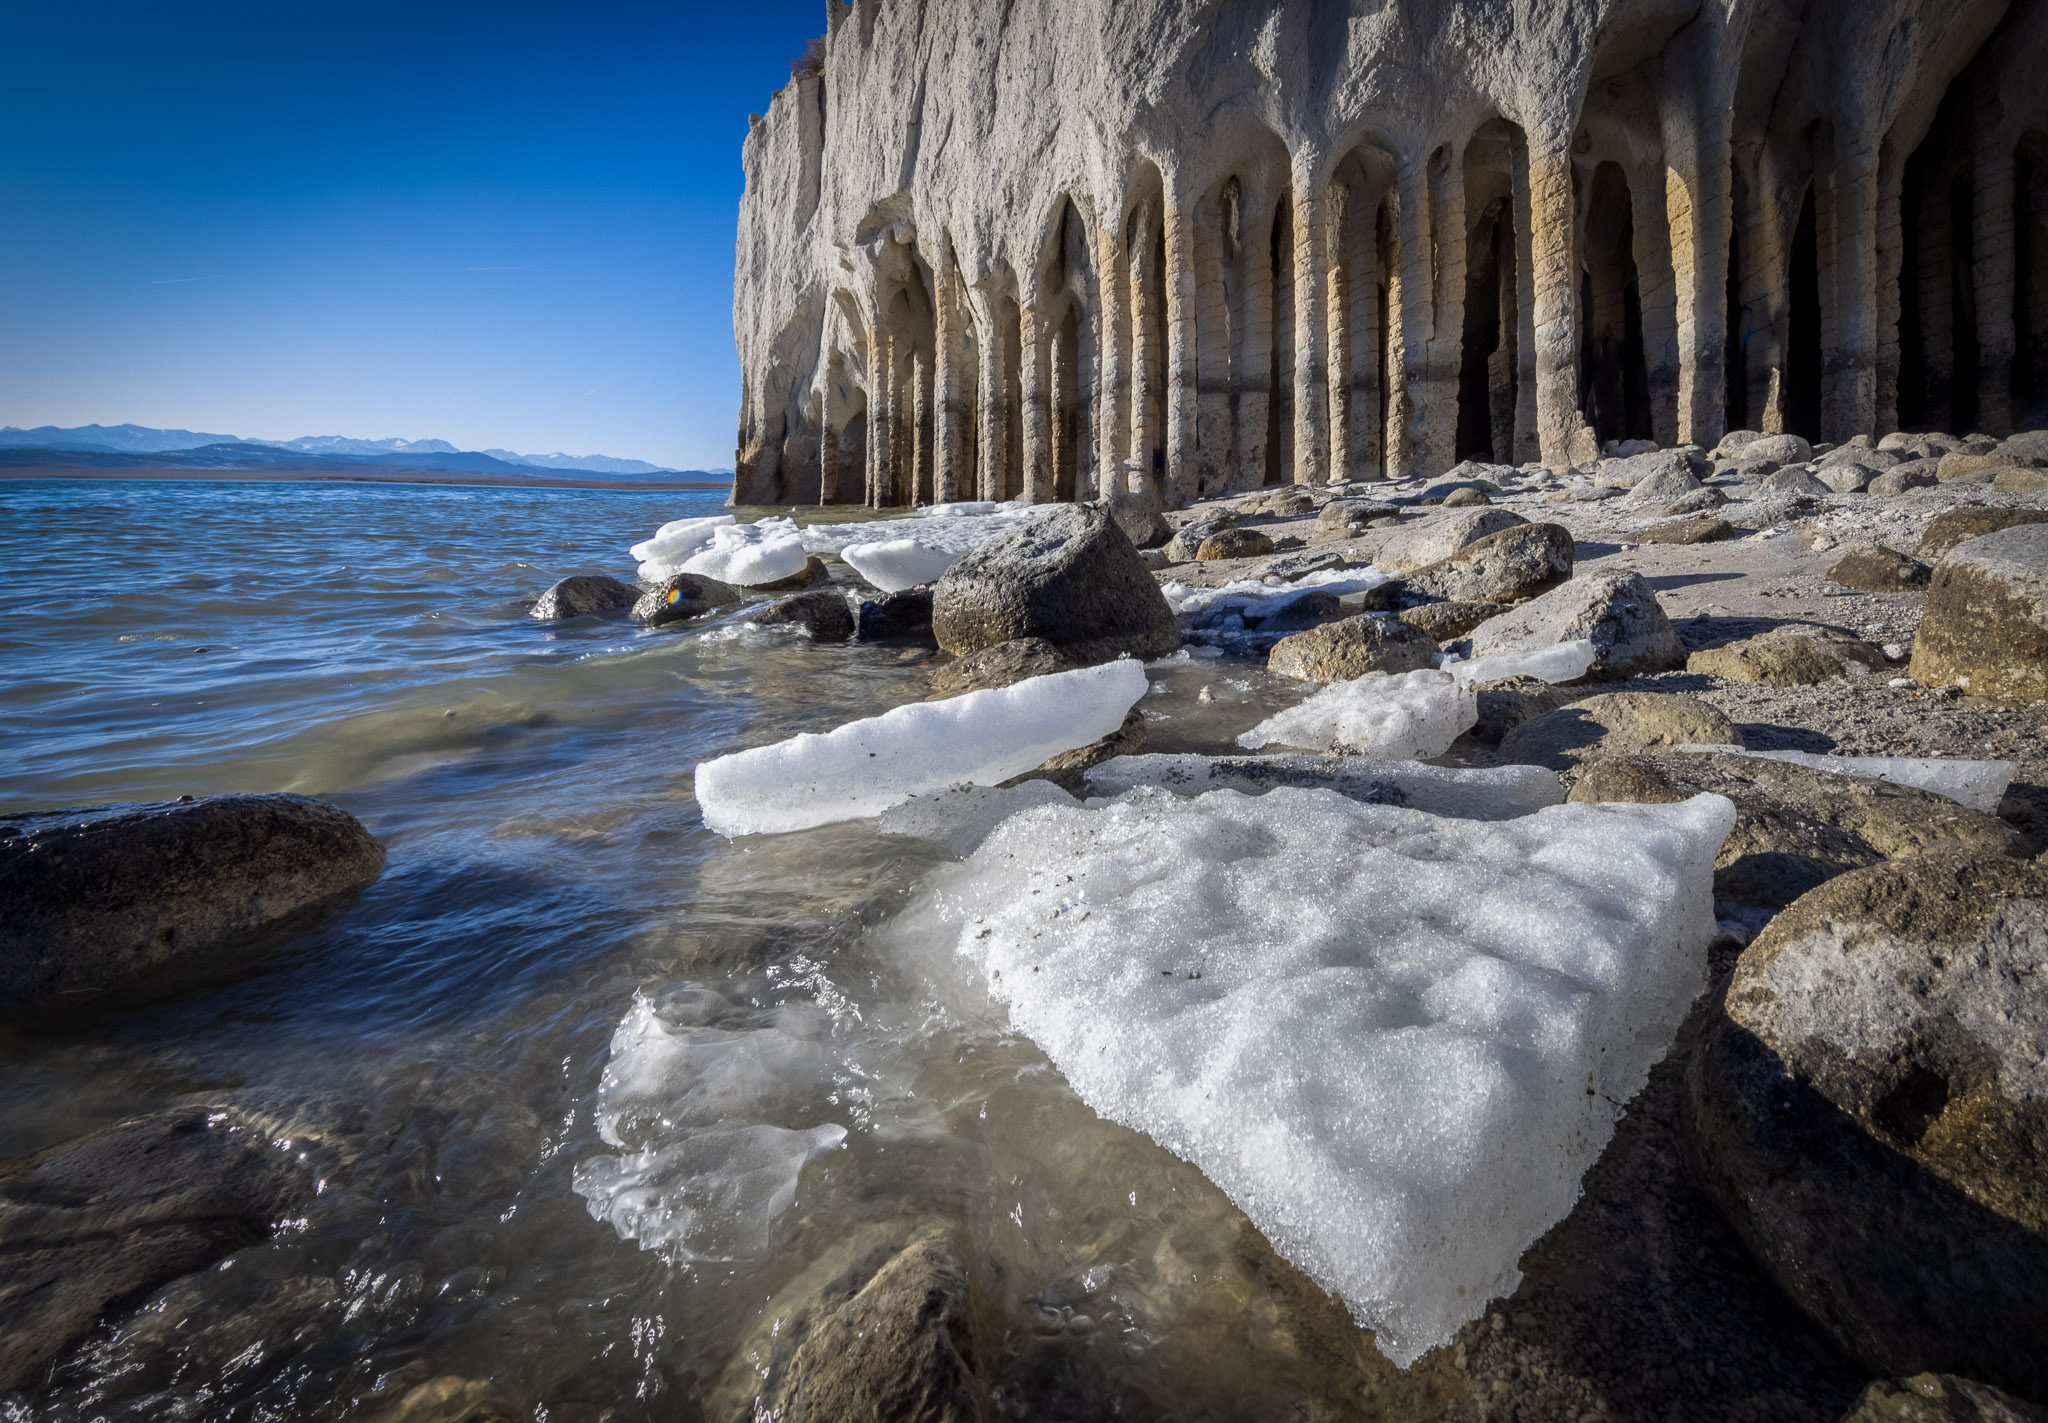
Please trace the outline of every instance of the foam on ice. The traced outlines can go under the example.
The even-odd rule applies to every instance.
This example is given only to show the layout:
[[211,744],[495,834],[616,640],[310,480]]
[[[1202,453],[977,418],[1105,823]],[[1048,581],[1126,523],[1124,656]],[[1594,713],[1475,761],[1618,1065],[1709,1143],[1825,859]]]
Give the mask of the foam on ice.
[[1753,751],[1734,746],[1706,745],[1683,745],[1676,749],[1688,752],[1711,752],[1771,759],[1829,772],[1885,781],[1941,794],[1979,812],[1995,814],[2017,766],[2012,761],[1915,758],[1845,757],[1795,751]]
[[1422,669],[1402,674],[1370,673],[1356,679],[1330,684],[1297,705],[1271,716],[1237,738],[1240,745],[1253,749],[1276,744],[1307,750],[1360,753],[1400,759],[1420,759],[1444,754],[1457,737],[1477,723],[1477,695],[1473,685],[1443,671]]
[[1705,982],[1713,859],[1736,814],[1727,799],[1705,795],[1678,805],[1566,805],[1499,822],[1447,819],[1318,791],[1282,789],[1254,798],[1222,790],[1190,799],[1141,788],[1104,805],[1035,807],[1006,819],[965,863],[938,870],[897,931],[953,945],[1090,1107],[1196,1164],[1253,1220],[1283,1255],[1342,1298],[1391,1359],[1405,1367],[1516,1286],[1521,1252],[1571,1209],[1584,1174]]
[[1121,660],[1101,666],[1031,678],[1007,687],[974,692],[943,701],[912,704],[817,735],[811,734],[704,762],[696,769],[695,788],[708,827],[725,836],[778,832],[875,815],[914,796],[961,784],[993,785],[1115,732],[1148,687],[1144,667],[1135,661]]
[[1111,797],[1140,786],[1156,786],[1185,797],[1225,789],[1256,795],[1285,786],[1327,789],[1355,800],[1394,805],[1452,818],[1490,820],[1513,818],[1564,803],[1565,793],[1557,775],[1542,767],[1517,765],[1482,769],[1450,768],[1370,756],[1319,756],[1287,754],[1217,758],[1194,754],[1149,754],[1114,758],[1084,772],[1085,785],[1093,796]]

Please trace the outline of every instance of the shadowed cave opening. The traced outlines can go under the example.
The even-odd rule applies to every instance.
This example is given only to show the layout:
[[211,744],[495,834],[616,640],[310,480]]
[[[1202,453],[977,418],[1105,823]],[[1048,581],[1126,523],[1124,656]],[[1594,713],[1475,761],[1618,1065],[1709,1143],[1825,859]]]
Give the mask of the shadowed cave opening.
[[1786,431],[1816,442],[1821,436],[1822,380],[1822,319],[1819,284],[1817,226],[1814,195],[1810,186],[1803,201],[1792,244],[1789,278],[1789,326],[1782,422]]
[[1585,225],[1585,258],[1581,274],[1581,307],[1584,324],[1581,352],[1583,413],[1601,441],[1654,438],[1634,241],[1632,205],[1627,180],[1618,164],[1606,162],[1595,171]]

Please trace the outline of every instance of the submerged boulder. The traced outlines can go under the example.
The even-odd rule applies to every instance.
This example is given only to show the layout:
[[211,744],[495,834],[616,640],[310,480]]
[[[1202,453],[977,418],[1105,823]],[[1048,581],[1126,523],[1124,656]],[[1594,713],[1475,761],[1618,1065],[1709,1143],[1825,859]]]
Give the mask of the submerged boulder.
[[110,992],[128,1000],[212,970],[290,932],[369,885],[385,867],[385,850],[353,816],[330,804],[295,794],[217,796],[166,803],[115,805],[17,815],[0,819],[0,1016],[23,1016],[84,1004]]
[[632,615],[635,620],[649,627],[658,627],[692,619],[723,608],[737,606],[743,601],[743,595],[731,585],[700,575],[677,572],[641,596],[633,607]]
[[1017,638],[941,663],[929,674],[929,700],[941,700],[980,690],[1009,686],[1026,679],[1074,669],[1079,663],[1044,638]]
[[909,642],[932,646],[933,589],[926,585],[878,595],[860,602],[857,615],[857,640],[862,643],[886,643]]
[[1486,623],[1474,632],[1474,657],[1520,648],[1533,649],[1586,638],[1595,646],[1594,677],[1620,677],[1667,670],[1684,665],[1687,652],[1650,587],[1640,574],[1625,570],[1578,576]]
[[2048,702],[2048,524],[2027,524],[1980,536],[1955,547],[1936,567],[1914,643],[1909,672],[1925,687],[1956,685],[1970,694],[2004,703]]
[[933,591],[932,627],[940,647],[959,656],[1017,638],[1038,637],[1092,662],[1127,654],[1146,659],[1167,655],[1180,647],[1180,623],[1128,539],[1103,511],[1070,505],[1053,507],[967,553],[940,578]]
[[1405,622],[1368,613],[1341,619],[1284,638],[1271,649],[1267,668],[1275,674],[1324,683],[1351,680],[1373,672],[1397,674],[1429,667],[1438,649],[1435,640],[1421,629]]
[[548,621],[563,620],[633,606],[640,598],[640,589],[614,578],[600,575],[576,575],[558,581],[541,595],[528,614],[536,620]]
[[30,1386],[48,1365],[87,1336],[108,1314],[269,1235],[274,1226],[314,1185],[290,1154],[232,1112],[198,1108],[165,1112],[124,1122],[65,1145],[0,1181],[0,1381],[0,1395]]
[[1739,959],[1719,1018],[1703,1036],[1689,1073],[1692,1137],[1699,1179],[1774,1280],[1839,1348],[1874,1371],[1898,1375],[1930,1370],[1970,1375],[2037,1400],[2048,1393],[2048,1095],[2048,868],[2016,858],[1949,853],[1907,858],[1846,874],[1812,891],[1775,919]]
[[844,595],[831,589],[814,589],[774,600],[748,611],[741,621],[759,626],[796,626],[813,640],[823,642],[845,642],[852,638],[856,629],[855,617]]

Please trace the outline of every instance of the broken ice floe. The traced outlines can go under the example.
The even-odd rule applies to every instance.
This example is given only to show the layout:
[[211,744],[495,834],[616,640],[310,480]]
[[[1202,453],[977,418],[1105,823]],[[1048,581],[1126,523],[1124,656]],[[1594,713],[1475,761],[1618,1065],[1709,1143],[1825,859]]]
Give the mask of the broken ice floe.
[[1567,683],[1583,677],[1591,670],[1598,654],[1591,640],[1582,639],[1533,649],[1511,649],[1470,660],[1446,659],[1440,668],[1462,682],[1473,685],[1516,677],[1531,677],[1555,684]]
[[1356,679],[1330,684],[1297,705],[1273,715],[1238,737],[1239,745],[1254,749],[1274,744],[1312,751],[1353,752],[1399,759],[1421,759],[1443,755],[1456,739],[1478,721],[1476,689],[1444,671],[1422,669],[1402,674],[1371,673]]
[[912,837],[943,845],[961,858],[973,851],[1006,818],[1023,810],[1050,803],[1073,804],[1073,797],[1053,782],[1036,778],[1013,787],[981,786],[957,786],[918,795],[881,813],[877,827],[882,833]]
[[1886,781],[1939,794],[1983,813],[1995,813],[2017,766],[2012,761],[1921,758],[1846,757],[1795,751],[1753,751],[1735,746],[1687,744],[1676,748],[1681,751],[1738,755],[1775,760],[1829,772]]
[[1224,788],[1255,795],[1283,787],[1330,790],[1354,800],[1395,805],[1452,818],[1491,820],[1515,818],[1565,801],[1563,786],[1554,772],[1533,765],[1464,770],[1369,756],[1280,755],[1221,757],[1186,754],[1152,754],[1114,758],[1083,773],[1090,794],[1108,798],[1140,786],[1156,786],[1186,797]]
[[1369,592],[1390,581],[1391,575],[1372,567],[1353,569],[1324,569],[1290,582],[1279,579],[1237,580],[1220,587],[1199,587],[1173,581],[1161,585],[1161,592],[1182,622],[1184,637],[1193,642],[1249,651],[1261,650],[1285,634],[1262,632],[1258,626],[1307,592],[1319,591],[1338,598]]
[[1499,822],[1447,819],[1316,791],[1279,789],[1257,798],[1221,791],[1190,799],[1141,788],[1099,807],[1050,804],[1010,816],[964,864],[940,869],[896,930],[913,940],[950,942],[1091,1107],[1196,1164],[1249,1215],[1281,1253],[1342,1298],[1391,1359],[1405,1366],[1516,1286],[1521,1252],[1570,1210],[1583,1176],[1704,984],[1714,854],[1735,820],[1731,803],[1709,795],[1676,805],[1566,805]]
[[1114,733],[1148,687],[1144,667],[1135,661],[1121,660],[1101,666],[1031,678],[1007,687],[974,692],[942,701],[912,704],[820,734],[803,734],[783,742],[705,761],[696,769],[695,788],[708,827],[727,836],[788,831],[876,814],[915,795],[962,784],[992,785],[1032,769],[1056,754],[1083,746]]
[[643,582],[658,583],[681,571],[690,558],[710,543],[718,528],[736,527],[734,515],[723,515],[675,520],[661,526],[651,538],[633,546],[629,552],[639,565],[637,575]]
[[962,556],[965,551],[934,547],[914,539],[905,538],[852,544],[841,550],[840,556],[862,579],[883,592],[897,592],[934,581]]

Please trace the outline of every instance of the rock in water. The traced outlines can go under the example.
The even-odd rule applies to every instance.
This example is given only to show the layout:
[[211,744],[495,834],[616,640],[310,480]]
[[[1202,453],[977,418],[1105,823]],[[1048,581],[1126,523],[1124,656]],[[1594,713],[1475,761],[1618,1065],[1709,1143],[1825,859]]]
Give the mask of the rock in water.
[[2048,1101],[2048,868],[2009,858],[1933,853],[1846,874],[1805,896],[1770,924],[1738,961],[1721,1017],[1704,1035],[1688,1078],[1699,1176],[1763,1266],[1839,1348],[1875,1371],[1897,1375],[1925,1370],[1970,1374],[2035,1399],[2048,1391]]
[[1028,678],[1072,670],[1076,664],[1058,648],[1041,638],[1023,638],[995,645],[936,666],[929,675],[930,700],[940,700],[978,690],[1014,685]]
[[1145,659],[1164,656],[1180,647],[1180,624],[1130,542],[1103,511],[1078,506],[1057,506],[1019,524],[1016,528],[971,550],[946,572],[934,589],[932,625],[940,647],[959,656],[1017,638],[1038,637],[1090,661],[1104,660],[1126,653]]
[[1267,667],[1277,675],[1325,683],[1353,679],[1372,672],[1401,673],[1429,667],[1438,647],[1432,637],[1410,623],[1363,613],[1285,637],[1272,648]]
[[676,573],[665,578],[654,588],[641,596],[631,612],[635,620],[652,628],[696,618],[717,609],[739,605],[744,600],[737,589],[711,578],[691,573]]
[[845,597],[835,590],[817,589],[777,599],[747,612],[741,621],[760,626],[797,626],[815,642],[847,642],[855,633],[855,619]]
[[47,1365],[88,1334],[107,1312],[142,1299],[173,1279],[210,1266],[228,1254],[264,1239],[293,1203],[313,1188],[289,1155],[227,1111],[179,1110],[127,1121],[57,1149],[29,1168],[0,1181],[0,1393],[28,1387]]
[[2027,524],[1987,534],[1958,545],[1936,567],[1913,648],[1910,672],[1924,687],[1958,686],[1971,695],[2006,703],[2048,702],[2048,524]]
[[1096,807],[1051,803],[1014,814],[963,864],[940,869],[893,931],[909,940],[951,946],[1092,1108],[1194,1163],[1250,1217],[1282,1255],[1343,1299],[1390,1359],[1406,1366],[1516,1286],[1521,1253],[1570,1209],[1589,1168],[1705,982],[1712,856],[1734,813],[1717,797],[1659,809],[1555,806],[1505,821],[1453,820],[1309,789],[1180,797],[1142,787]]
[[1697,697],[1651,693],[1611,693],[1589,697],[1525,721],[1509,730],[1501,740],[1500,755],[1505,761],[1543,766],[1560,772],[1599,756],[1625,754],[1690,744],[1741,745],[1740,734],[1722,711]]
[[1531,598],[1571,577],[1576,548],[1571,532],[1554,522],[1516,525],[1471,542],[1443,561],[1411,572],[1405,580],[1405,596],[1448,601],[1483,601],[1504,604]]
[[1687,652],[1648,584],[1634,571],[1616,571],[1579,576],[1481,625],[1473,634],[1474,655],[1588,639],[1595,645],[1595,676],[1622,677],[1683,667]]
[[576,575],[559,581],[547,590],[534,605],[529,615],[535,619],[545,621],[562,620],[615,609],[633,606],[640,596],[638,588],[610,577],[598,575]]
[[830,572],[823,559],[814,554],[808,557],[802,569],[787,577],[755,585],[758,592],[791,592],[811,588],[829,580]]
[[934,642],[932,631],[933,593],[929,587],[913,587],[860,602],[858,614],[857,640],[862,643],[916,642],[931,646]]
[[295,794],[217,796],[187,801],[30,813],[0,820],[0,1015],[21,1016],[82,1004],[109,992],[129,998],[184,977],[199,976],[352,895],[378,877],[386,852],[354,817],[330,804]]

